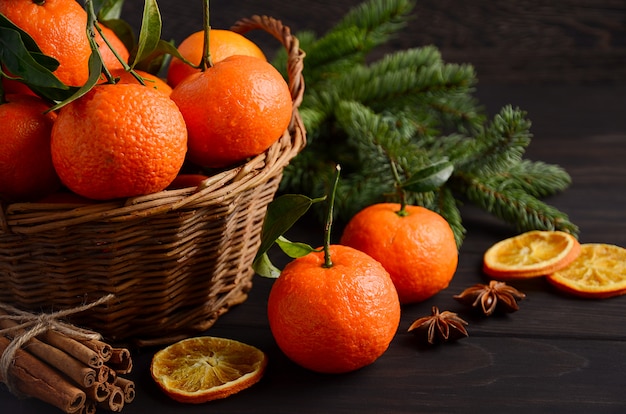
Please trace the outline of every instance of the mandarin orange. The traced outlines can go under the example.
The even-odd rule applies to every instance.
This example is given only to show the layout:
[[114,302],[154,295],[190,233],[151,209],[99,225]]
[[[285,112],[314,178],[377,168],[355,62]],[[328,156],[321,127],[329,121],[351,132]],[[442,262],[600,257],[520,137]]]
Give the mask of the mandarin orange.
[[343,373],[357,370],[374,362],[386,351],[398,328],[400,317],[400,304],[392,280],[381,264],[364,253],[346,246],[331,245],[329,249],[333,266],[325,266],[324,252],[313,252],[292,261],[285,267],[272,287],[268,300],[268,318],[272,333],[280,349],[294,362],[313,371],[325,373]]
[[50,149],[51,132],[56,114],[52,113],[43,113],[49,109],[49,105],[40,98],[29,95],[6,95],[8,102],[0,105],[0,199],[7,201],[33,201],[56,191],[60,186],[60,181],[53,167]]
[[382,263],[385,269],[389,272],[403,304],[423,301],[446,288],[456,272],[458,261],[458,251],[453,232],[447,221],[440,214],[420,206],[406,205],[406,214],[399,214],[401,206],[395,203],[381,203],[369,206],[357,213],[345,227],[340,243],[363,251]]
[[[267,59],[261,49],[252,41],[240,34],[229,30],[211,29],[210,34],[209,48],[212,62],[216,63],[230,56],[237,55],[242,55],[255,56],[263,59]],[[200,64],[202,60],[204,49],[204,31],[198,31],[185,38],[177,48],[180,54],[188,61],[196,65]],[[173,87],[192,74],[201,71],[186,63],[177,57],[173,57],[168,68],[167,77],[167,81]]]
[[54,73],[65,84],[73,86],[81,86],[88,80],[88,61],[91,51],[86,32],[87,13],[76,0],[47,0],[43,2],[36,2],[32,0],[0,0],[0,12],[15,24],[30,35],[37,44],[43,53],[57,59],[60,65]]
[[237,55],[216,63],[205,71],[191,75],[175,87],[170,97],[178,105],[185,119],[189,134],[189,160],[201,166],[215,168],[228,166],[264,152],[284,134],[292,117],[292,101],[288,85],[276,68],[266,61],[256,57]]
[[52,130],[51,148],[54,166],[62,181],[69,189],[84,197],[101,200],[149,194],[163,190],[175,179],[185,159],[187,135],[184,119],[175,104],[164,93],[136,84],[105,84],[96,86],[82,97],[61,108]]

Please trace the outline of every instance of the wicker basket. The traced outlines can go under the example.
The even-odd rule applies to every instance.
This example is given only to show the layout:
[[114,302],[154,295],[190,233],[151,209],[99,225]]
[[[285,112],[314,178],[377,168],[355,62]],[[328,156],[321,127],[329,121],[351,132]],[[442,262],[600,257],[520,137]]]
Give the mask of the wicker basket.
[[267,206],[276,194],[284,166],[305,146],[305,132],[297,109],[304,91],[302,72],[304,55],[297,40],[281,22],[266,16],[254,16],[237,22],[232,30],[242,33],[256,29],[264,30],[281,42],[287,51],[288,82],[293,100],[293,118],[288,130],[268,151],[244,164],[211,176],[198,187],[166,191],[119,201],[88,204],[17,203],[5,206],[0,210],[0,302],[35,312],[67,309],[91,302],[111,293],[116,296],[112,301],[71,317],[70,322],[90,328],[117,342],[133,342],[140,345],[163,344],[206,330],[229,308],[244,301],[251,287],[254,274],[251,265],[260,243],[260,234]]

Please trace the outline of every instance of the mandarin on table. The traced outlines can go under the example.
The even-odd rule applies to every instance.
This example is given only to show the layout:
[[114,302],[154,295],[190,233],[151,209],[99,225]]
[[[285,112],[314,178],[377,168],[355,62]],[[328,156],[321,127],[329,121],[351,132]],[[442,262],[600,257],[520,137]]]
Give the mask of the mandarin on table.
[[203,167],[217,168],[229,166],[253,156],[263,153],[285,133],[292,116],[292,101],[288,85],[280,73],[268,62],[257,57],[235,55],[218,62],[203,72],[193,74],[176,86],[172,92],[171,98],[179,107],[184,117],[189,135],[189,145],[188,154],[190,161]]
[[7,103],[0,104],[0,199],[7,201],[33,201],[56,191],[61,185],[53,166],[50,148],[51,132],[56,114],[51,112],[43,114],[49,109],[49,105],[40,98],[29,95],[6,95]]
[[626,294],[626,249],[619,246],[602,243],[585,243],[580,246],[580,253],[574,261],[566,267],[547,275],[547,280],[558,289],[580,297],[601,299]]
[[485,253],[483,259],[483,271],[494,278],[503,279],[524,278],[544,276],[565,267],[575,260],[580,251],[580,244],[574,236],[568,233],[560,231],[532,230],[503,240],[490,247]]
[[[211,57],[213,63],[216,63],[230,56],[237,55],[243,55],[254,56],[262,59],[266,59],[265,55],[259,47],[252,41],[240,34],[229,30],[215,29],[210,29],[210,36],[209,49]],[[193,33],[183,40],[177,48],[180,54],[188,61],[198,66],[202,61],[204,49],[204,31],[198,31]],[[189,65],[177,57],[173,57],[168,68],[167,77],[167,82],[173,87],[192,74],[199,72],[200,70]]]
[[54,73],[61,81],[70,86],[81,86],[88,80],[88,61],[91,51],[86,32],[87,18],[87,13],[76,0],[47,0],[43,2],[35,2],[31,0],[0,0],[0,12],[15,24],[30,35],[44,54],[51,56],[59,61],[59,66]]
[[406,205],[405,214],[399,213],[401,206],[396,203],[380,203],[366,207],[355,215],[347,224],[341,237],[340,243],[361,250],[380,262],[390,274],[402,304],[424,301],[447,287],[455,274],[458,262],[458,250],[452,229],[444,218],[435,212],[420,206]]
[[253,385],[262,378],[267,364],[267,358],[265,353],[255,347],[230,339],[205,336],[185,339],[175,343],[157,352],[153,357],[150,368],[152,377],[164,393],[176,401],[187,403],[201,403],[227,397]]
[[120,84],[97,85],[85,95],[61,108],[52,130],[51,148],[54,166],[62,182],[71,190],[84,197],[100,200],[129,197],[148,194],[163,190],[174,180],[184,162],[187,146],[187,133],[184,120],[176,105],[163,93],[138,84]]
[[272,287],[268,300],[268,319],[272,333],[278,345],[288,358],[301,366],[313,371],[324,373],[343,373],[353,371],[371,364],[386,351],[398,328],[400,317],[400,305],[396,291],[387,271],[375,260],[364,253],[346,246],[330,245],[332,267],[325,266],[324,252],[312,252],[287,264]]

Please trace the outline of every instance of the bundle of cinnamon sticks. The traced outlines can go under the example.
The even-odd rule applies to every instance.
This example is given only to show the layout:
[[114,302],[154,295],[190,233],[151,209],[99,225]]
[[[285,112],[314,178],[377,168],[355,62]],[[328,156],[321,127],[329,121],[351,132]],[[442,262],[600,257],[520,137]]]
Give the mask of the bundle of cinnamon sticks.
[[[35,336],[29,337],[16,349],[11,349],[11,359],[0,370],[0,380],[6,384],[12,392],[21,397],[31,397],[39,399],[71,414],[94,413],[100,409],[116,412],[120,412],[125,404],[132,402],[135,396],[135,383],[121,376],[130,372],[132,368],[132,359],[128,349],[114,347],[99,339],[71,336],[53,329],[48,329]],[[5,317],[8,313],[0,309],[0,359],[11,346],[12,341],[17,341],[27,332],[23,329],[19,329],[19,323]]]

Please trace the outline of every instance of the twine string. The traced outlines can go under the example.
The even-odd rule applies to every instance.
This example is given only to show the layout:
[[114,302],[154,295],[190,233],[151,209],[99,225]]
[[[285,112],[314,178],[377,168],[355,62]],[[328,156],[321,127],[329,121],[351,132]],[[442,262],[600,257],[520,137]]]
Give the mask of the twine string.
[[73,314],[79,313],[105,303],[112,299],[115,295],[109,294],[93,302],[72,308],[51,313],[33,314],[0,302],[0,308],[9,314],[0,316],[0,320],[9,320],[19,323],[11,328],[0,329],[0,336],[12,336],[13,338],[2,354],[0,361],[0,375],[11,393],[20,396],[21,394],[17,388],[13,378],[9,375],[9,371],[14,361],[16,352],[20,349],[31,339],[49,330],[54,330],[74,339],[85,340],[101,340],[101,335],[96,332],[78,327],[63,321],[61,319]]

